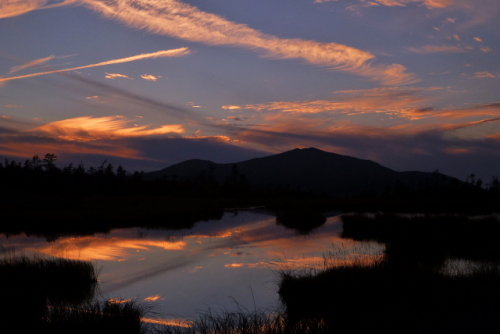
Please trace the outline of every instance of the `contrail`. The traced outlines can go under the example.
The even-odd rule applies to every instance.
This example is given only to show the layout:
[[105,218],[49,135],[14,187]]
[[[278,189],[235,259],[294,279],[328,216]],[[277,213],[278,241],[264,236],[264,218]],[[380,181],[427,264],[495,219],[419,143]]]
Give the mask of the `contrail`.
[[123,63],[144,59],[164,57],[178,57],[186,55],[190,53],[189,48],[185,47],[180,48],[168,50],[164,50],[152,53],[142,54],[125,58],[111,60],[95,64],[88,65],[65,69],[48,71],[44,72],[34,73],[20,76],[0,78],[0,82],[3,82],[20,79],[38,76],[56,73],[66,72],[88,68],[103,66],[107,65]]

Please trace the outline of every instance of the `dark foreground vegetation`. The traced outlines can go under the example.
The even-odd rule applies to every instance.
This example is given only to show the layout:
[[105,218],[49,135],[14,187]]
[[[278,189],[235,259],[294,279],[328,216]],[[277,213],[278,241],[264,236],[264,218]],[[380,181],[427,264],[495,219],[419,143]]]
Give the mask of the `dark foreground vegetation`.
[[325,323],[320,321],[312,321],[306,320],[290,323],[286,315],[282,312],[266,312],[241,310],[236,312],[229,312],[225,311],[216,313],[208,312],[201,315],[196,319],[192,321],[190,327],[171,326],[158,330],[156,334],[324,334],[328,333],[327,327]]
[[287,209],[289,210],[279,211],[276,214],[276,220],[278,224],[289,228],[297,230],[300,234],[308,234],[314,229],[324,224],[326,220],[325,216],[319,212],[311,210],[301,209]]
[[319,274],[307,276],[296,276],[291,273],[283,273],[280,285],[279,294],[286,308],[288,318],[300,321],[309,320],[324,321],[333,333],[441,333],[498,333],[500,326],[500,274],[497,267],[483,267],[470,274],[452,276],[439,272],[416,267],[408,268],[394,267],[389,261],[381,261],[369,266],[359,265],[347,265],[327,269]]
[[55,258],[16,256],[10,256],[0,260],[0,294],[3,298],[0,308],[0,315],[2,330],[15,329],[10,332],[25,333],[41,333],[64,334],[69,333],[84,334],[93,333],[106,334],[113,333],[136,334],[145,333],[146,327],[140,322],[146,310],[144,307],[133,302],[118,303],[109,301],[94,301],[97,284],[97,271],[91,262]]
[[37,333],[41,332],[57,334],[87,334],[91,333],[104,334],[109,334],[113,333],[122,334],[146,334],[148,331],[148,326],[141,321],[147,310],[144,306],[131,301],[120,303],[109,301],[94,301],[78,305],[75,307],[50,307],[45,317],[45,321],[38,328]]

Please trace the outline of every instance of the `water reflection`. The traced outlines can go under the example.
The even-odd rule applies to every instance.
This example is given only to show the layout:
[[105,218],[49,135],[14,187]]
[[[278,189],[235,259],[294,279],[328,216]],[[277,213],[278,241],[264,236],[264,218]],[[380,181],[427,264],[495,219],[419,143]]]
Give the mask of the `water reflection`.
[[[257,308],[277,307],[277,279],[276,270],[285,268],[308,270],[324,266],[324,252],[333,248],[346,250],[346,260],[359,253],[356,249],[361,243],[340,238],[342,224],[337,216],[329,217],[325,224],[306,236],[299,235],[295,232],[278,225],[274,216],[264,212],[243,211],[238,214],[227,212],[221,220],[198,223],[190,230],[171,231],[135,228],[115,230],[107,234],[97,234],[93,236],[60,238],[49,244],[42,238],[30,238],[19,236],[0,239],[2,246],[33,253],[41,253],[71,259],[91,259],[100,267],[101,294],[102,298],[116,298],[124,300],[135,298],[155,305],[155,312],[166,315],[192,316],[208,307],[216,309]],[[384,247],[374,243],[372,251],[378,254]]]

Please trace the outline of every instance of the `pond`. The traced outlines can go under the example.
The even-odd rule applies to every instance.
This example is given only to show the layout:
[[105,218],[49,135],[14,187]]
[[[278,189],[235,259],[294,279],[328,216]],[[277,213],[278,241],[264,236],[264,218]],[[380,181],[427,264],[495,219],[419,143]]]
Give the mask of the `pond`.
[[62,258],[91,260],[99,270],[99,298],[128,300],[132,299],[152,306],[155,318],[167,319],[191,318],[208,310],[212,311],[245,309],[250,310],[274,309],[279,307],[278,289],[279,271],[289,269],[309,271],[323,268],[325,251],[340,250],[345,261],[366,256],[381,254],[384,248],[382,244],[370,243],[369,251],[373,255],[359,254],[361,243],[341,238],[342,223],[338,214],[330,214],[324,225],[305,235],[277,224],[274,214],[261,210],[241,210],[237,211],[226,211],[222,219],[199,222],[192,229],[170,230],[135,228],[114,230],[109,233],[86,236],[59,237],[49,242],[43,237],[22,235],[0,236],[0,243],[5,254],[43,254]]

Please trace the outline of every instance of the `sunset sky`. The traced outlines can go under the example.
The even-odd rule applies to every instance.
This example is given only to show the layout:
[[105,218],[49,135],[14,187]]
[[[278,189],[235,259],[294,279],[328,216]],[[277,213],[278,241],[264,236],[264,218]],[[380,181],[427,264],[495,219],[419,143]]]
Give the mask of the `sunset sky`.
[[440,171],[463,180],[472,173],[482,177],[487,184],[493,175],[500,175],[500,0],[137,0],[0,0],[0,157],[22,161],[36,154],[56,153],[59,167],[82,162],[87,167],[99,165],[105,160],[128,170],[157,170],[187,159],[198,158],[222,162],[234,162],[281,152],[298,147],[312,147],[374,161],[396,170]]

